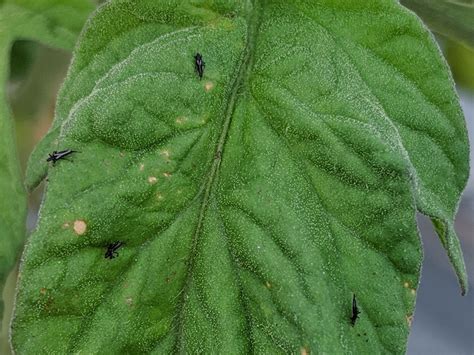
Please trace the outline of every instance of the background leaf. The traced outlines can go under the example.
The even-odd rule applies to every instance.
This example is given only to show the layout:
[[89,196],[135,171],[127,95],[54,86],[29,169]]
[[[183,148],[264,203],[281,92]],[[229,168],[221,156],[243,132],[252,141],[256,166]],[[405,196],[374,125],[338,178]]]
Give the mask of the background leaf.
[[[0,202],[0,289],[2,289],[6,278],[16,261],[25,236],[26,198],[23,186],[16,148],[12,119],[6,103],[6,85],[9,74],[9,56],[13,41],[17,39],[25,39],[36,40],[51,46],[67,49],[72,49],[78,34],[87,16],[93,7],[91,2],[83,0],[66,1],[50,0],[17,0],[11,1],[7,0],[0,3]],[[3,300],[0,300],[0,319],[3,313]]]
[[474,90],[474,71],[470,69],[474,67],[474,47],[472,48],[468,47],[456,42],[451,41],[447,41],[446,46],[446,56],[454,77],[456,84],[471,90]]
[[[393,1],[272,1],[188,2],[120,1],[108,3],[97,12],[83,33],[59,101],[54,125],[30,163],[32,187],[48,168],[48,186],[38,228],[24,255],[12,338],[17,352],[144,352],[208,352],[229,353],[319,352],[404,353],[418,283],[421,251],[415,218],[416,209],[432,217],[462,284],[466,288],[464,265],[451,221],[468,174],[468,147],[464,121],[448,70],[432,37],[417,18]],[[70,159],[48,167],[44,162],[47,152],[62,149],[78,150]],[[199,50],[207,64],[202,81],[195,72],[193,57]],[[356,294],[361,315],[354,327],[350,325],[352,294]],[[115,259],[103,258],[109,243],[124,242]]]
[[[26,198],[21,181],[19,165],[17,158],[12,125],[8,110],[5,103],[0,101],[0,202],[0,290],[3,290],[4,283],[9,272],[13,267],[16,261],[21,243],[22,243],[25,233]],[[0,94],[4,102],[6,95],[5,86],[7,72],[5,63],[0,63],[0,82],[4,84],[0,86]],[[5,59],[8,55],[8,51],[4,50],[7,46],[5,42],[10,42],[5,38],[1,39],[2,35],[0,31],[0,56]],[[3,315],[3,299],[0,298],[0,320]]]
[[474,2],[471,0],[439,0],[435,1],[427,0],[401,0],[400,2],[405,6],[409,8],[419,15],[432,30],[473,47],[474,47]]

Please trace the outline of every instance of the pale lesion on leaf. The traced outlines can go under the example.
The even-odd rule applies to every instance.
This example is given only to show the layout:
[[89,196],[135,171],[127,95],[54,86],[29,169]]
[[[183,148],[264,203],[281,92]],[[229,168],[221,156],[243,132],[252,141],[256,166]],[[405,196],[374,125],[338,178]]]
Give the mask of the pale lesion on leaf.
[[83,220],[75,220],[73,226],[74,232],[78,235],[82,235],[86,233],[87,229],[87,225],[85,221]]
[[148,178],[148,182],[153,185],[154,184],[156,184],[158,180],[155,176],[149,176]]
[[163,150],[161,150],[160,153],[161,156],[164,157],[165,160],[169,161],[170,159],[170,151],[167,149]]
[[204,87],[206,92],[210,92],[214,87],[215,86],[213,82],[209,81],[207,82],[206,82]]
[[156,198],[158,201],[162,201],[164,198],[164,196],[159,192],[156,193]]
[[188,120],[189,119],[185,116],[180,116],[176,118],[176,124],[181,125],[187,122]]
[[410,283],[408,282],[404,282],[404,289],[405,287],[409,291],[412,296],[416,296],[416,289],[411,287]]

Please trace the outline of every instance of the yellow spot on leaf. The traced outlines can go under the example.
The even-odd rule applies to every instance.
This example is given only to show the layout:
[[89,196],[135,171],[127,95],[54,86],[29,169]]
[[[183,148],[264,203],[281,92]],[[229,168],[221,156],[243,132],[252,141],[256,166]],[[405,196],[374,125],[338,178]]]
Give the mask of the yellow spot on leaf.
[[163,175],[164,177],[168,178],[172,176],[172,174],[168,172],[164,172]]
[[266,287],[270,289],[272,287],[271,283],[267,281],[265,285],[266,285]]
[[163,195],[160,194],[162,193],[157,193],[156,196],[157,200],[163,200],[164,199]]
[[205,83],[205,88],[206,92],[207,92],[211,91],[214,87],[214,83],[209,81]]
[[148,182],[151,184],[155,184],[157,182],[157,178],[153,176],[149,176],[151,177],[148,177]]
[[141,165],[140,163],[139,170],[142,171],[143,171],[145,167],[146,166],[142,163]]
[[74,231],[77,235],[82,235],[86,232],[87,228],[85,221],[81,220],[75,220],[74,223],[73,227]]
[[170,157],[170,153],[169,150],[162,150],[160,153],[160,155],[167,159]]
[[206,124],[209,120],[210,119],[210,115],[208,111],[207,113],[204,113],[202,117],[201,115],[201,120],[198,122],[202,125]]
[[310,353],[309,349],[305,347],[302,347],[300,350],[300,354],[303,355],[309,355]]
[[181,116],[176,119],[176,123],[180,125],[185,123],[187,121],[187,117]]
[[409,283],[407,282],[405,282],[404,285],[405,288],[409,288]]
[[125,300],[125,301],[128,306],[132,306],[133,301],[132,297],[127,297]]

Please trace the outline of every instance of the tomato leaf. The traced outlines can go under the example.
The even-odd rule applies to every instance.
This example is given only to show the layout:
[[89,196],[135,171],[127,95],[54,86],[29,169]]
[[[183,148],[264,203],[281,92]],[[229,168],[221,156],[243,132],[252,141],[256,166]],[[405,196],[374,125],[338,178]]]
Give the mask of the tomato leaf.
[[[61,160],[47,168],[48,185],[39,225],[24,255],[12,339],[17,352],[32,352],[39,347],[47,352],[119,353],[124,352],[313,353],[404,353],[413,311],[422,255],[415,217],[417,210],[432,217],[464,290],[467,286],[464,263],[452,222],[468,173],[468,145],[464,120],[448,69],[435,42],[418,18],[393,1],[295,1],[197,1],[193,2],[113,1],[100,8],[83,34],[59,100],[55,122],[31,170],[47,169],[44,160],[51,150],[77,149],[69,161]],[[202,81],[195,69],[195,53],[202,54],[205,65]],[[352,327],[354,293],[359,314]],[[116,241],[124,244],[113,252]]]

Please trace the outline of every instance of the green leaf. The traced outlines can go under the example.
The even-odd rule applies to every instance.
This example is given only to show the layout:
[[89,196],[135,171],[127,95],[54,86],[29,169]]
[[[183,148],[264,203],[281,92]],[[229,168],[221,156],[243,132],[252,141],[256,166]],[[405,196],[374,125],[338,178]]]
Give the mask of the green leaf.
[[[404,353],[413,311],[422,255],[415,217],[417,210],[432,216],[464,289],[467,285],[463,261],[452,223],[459,197],[467,181],[468,147],[464,120],[448,69],[433,38],[417,18],[394,1],[226,1],[112,1],[101,8],[91,20],[76,49],[73,63],[59,99],[55,123],[30,167],[33,177],[47,167],[49,181],[38,228],[25,252],[13,330],[13,345],[19,353],[37,352],[130,353],[154,352],[221,353],[342,353]],[[46,167],[44,160],[50,150],[76,149],[71,158]],[[202,53],[206,65],[202,81],[194,70],[195,52]],[[117,241],[124,243],[113,260],[104,258],[108,245]],[[361,313],[354,327],[350,323],[353,293]]]
[[[14,136],[13,122],[6,101],[6,84],[9,74],[9,57],[12,44],[14,40],[19,39],[37,40],[48,45],[71,50],[86,17],[92,8],[92,4],[82,0],[67,1],[49,0],[17,0],[0,2],[0,202],[0,290],[2,290],[6,277],[14,265],[25,237],[26,197],[21,179],[21,175]],[[0,320],[3,313],[3,300],[0,299]]]
[[440,33],[453,39],[464,43],[474,48],[474,2],[471,0],[439,0],[435,1],[429,0],[401,0],[401,3],[412,10],[420,16],[433,31]]
[[[8,55],[6,48],[8,40],[2,38],[2,34],[0,31],[0,84],[0,96],[1,94],[0,103],[0,291],[2,290],[8,274],[13,267],[17,259],[19,249],[23,241],[25,234],[26,198],[21,180],[21,175],[17,156],[12,124],[11,117],[5,102],[6,96],[5,87],[7,72],[7,67],[5,60]],[[2,297],[0,297],[0,319],[2,319],[4,306]]]
[[445,55],[452,72],[456,84],[469,90],[474,90],[474,71],[470,69],[474,67],[474,47],[470,48],[460,43],[452,41],[447,41],[445,45]]

